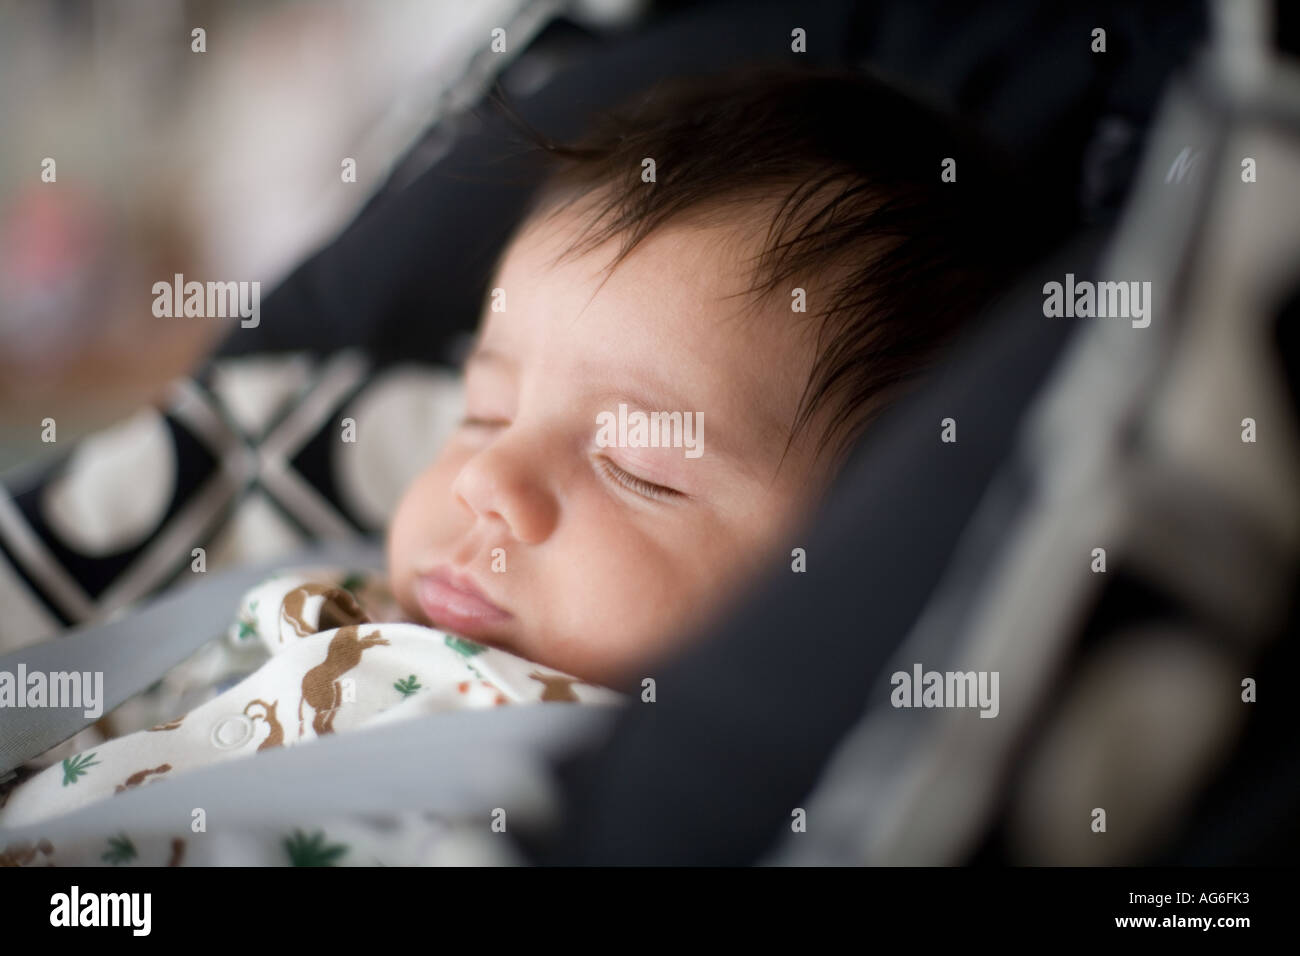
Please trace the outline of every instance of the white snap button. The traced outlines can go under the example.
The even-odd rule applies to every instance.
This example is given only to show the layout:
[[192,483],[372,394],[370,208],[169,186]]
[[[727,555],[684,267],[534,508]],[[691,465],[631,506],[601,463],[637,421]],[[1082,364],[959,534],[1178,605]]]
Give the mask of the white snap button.
[[213,728],[211,734],[211,741],[214,747],[224,750],[236,748],[246,743],[254,736],[254,723],[248,716],[240,714],[228,716],[220,720]]

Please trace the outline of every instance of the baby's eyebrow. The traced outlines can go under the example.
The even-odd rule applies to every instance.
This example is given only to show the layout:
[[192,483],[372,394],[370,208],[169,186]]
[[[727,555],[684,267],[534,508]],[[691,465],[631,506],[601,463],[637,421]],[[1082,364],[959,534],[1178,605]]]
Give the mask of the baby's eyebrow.
[[754,472],[745,443],[737,441],[737,434],[724,422],[720,426],[716,418],[700,409],[691,408],[690,404],[672,401],[671,393],[657,391],[653,383],[630,381],[598,390],[592,395],[605,406],[602,410],[617,414],[618,402],[627,403],[629,413],[636,411],[651,413],[677,412],[684,417],[699,412],[701,416],[701,434],[697,437],[703,441],[711,459],[726,462],[747,471]]
[[[677,412],[685,416],[697,411],[653,376],[646,377],[632,373],[626,376],[623,381],[597,388],[587,393],[605,405],[605,410],[615,411],[619,402],[627,403],[629,411],[658,412]],[[720,428],[716,418],[702,414],[702,427],[712,424],[712,428],[702,428],[699,438],[708,443],[710,457],[728,462],[751,474],[758,474],[750,458],[752,451],[725,422]],[[472,349],[462,363],[462,372],[475,364],[496,365],[508,371],[516,370],[518,363],[506,353],[490,346],[481,345]],[[760,445],[766,444],[770,433],[778,431],[774,423],[764,422],[758,437]],[[591,374],[595,375],[595,369],[585,369]]]

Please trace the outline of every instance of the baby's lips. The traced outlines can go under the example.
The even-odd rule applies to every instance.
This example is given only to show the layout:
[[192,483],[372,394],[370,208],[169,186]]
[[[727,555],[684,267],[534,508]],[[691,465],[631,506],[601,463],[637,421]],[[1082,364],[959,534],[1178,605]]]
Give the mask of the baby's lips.
[[417,576],[413,586],[414,596],[421,610],[435,626],[472,638],[494,631],[513,615],[491,601],[470,579],[456,574],[446,567],[433,572]]

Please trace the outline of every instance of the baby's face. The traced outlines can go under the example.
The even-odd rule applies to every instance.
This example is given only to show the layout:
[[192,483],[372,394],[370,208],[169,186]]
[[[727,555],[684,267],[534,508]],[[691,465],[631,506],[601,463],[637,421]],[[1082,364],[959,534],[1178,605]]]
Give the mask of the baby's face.
[[[741,292],[746,282],[739,263],[756,249],[737,227],[668,227],[652,234],[600,285],[615,243],[554,265],[552,260],[573,239],[580,220],[568,210],[548,220],[533,220],[511,245],[492,285],[504,291],[504,312],[488,308],[466,371],[466,419],[428,469],[408,488],[392,520],[387,544],[394,593],[411,617],[600,684],[628,674],[687,635],[751,571],[789,565],[793,545],[785,536],[830,476],[804,436],[781,458],[814,353],[806,325],[778,298],[761,307]],[[637,447],[636,412],[678,412],[703,426],[680,447]],[[620,448],[617,421],[621,402],[631,426]]]

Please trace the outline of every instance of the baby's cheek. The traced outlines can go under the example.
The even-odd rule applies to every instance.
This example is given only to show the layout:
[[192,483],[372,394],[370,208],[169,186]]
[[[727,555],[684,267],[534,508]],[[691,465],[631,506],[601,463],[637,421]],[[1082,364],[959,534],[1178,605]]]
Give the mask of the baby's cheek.
[[390,521],[387,538],[388,563],[391,573],[409,572],[423,551],[436,544],[434,533],[439,529],[448,527],[447,515],[453,510],[454,502],[450,489],[446,463],[440,459],[422,472],[407,488],[401,497]]
[[453,488],[455,480],[468,456],[464,451],[449,446],[430,466],[423,471],[407,490],[403,502],[406,513],[413,523],[426,529],[443,525],[448,516],[457,512],[459,506]]
[[694,612],[709,599],[709,582],[703,578],[700,558],[688,547],[676,546],[623,534],[610,543],[606,558],[597,565],[600,569],[590,600],[603,624],[602,642],[612,653],[637,658],[666,646],[694,620]]

